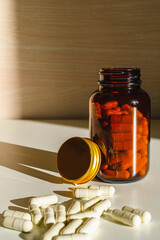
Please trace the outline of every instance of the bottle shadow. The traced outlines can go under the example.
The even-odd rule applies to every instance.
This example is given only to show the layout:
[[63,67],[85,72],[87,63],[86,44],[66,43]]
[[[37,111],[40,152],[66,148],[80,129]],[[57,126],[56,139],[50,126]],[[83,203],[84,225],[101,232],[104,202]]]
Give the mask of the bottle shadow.
[[[54,175],[54,173],[57,173],[56,162],[57,153],[31,148],[2,142],[0,142],[0,165],[17,171],[28,175],[34,177],[53,183],[62,184],[60,183],[65,183],[67,182],[60,177]],[[50,173],[46,172],[48,171],[52,172]]]
[[48,119],[50,120],[38,119],[38,120],[36,119],[31,120],[37,122],[52,124],[55,124],[65,126],[80,128],[88,129],[89,122],[88,119],[79,119],[81,120],[76,119],[72,120],[73,119],[64,119],[66,120],[62,119],[64,120],[59,119],[61,120],[57,119],[59,120],[53,119],[55,120]]
[[151,138],[155,138],[160,139],[160,127],[159,120],[153,119],[155,120],[151,120]]

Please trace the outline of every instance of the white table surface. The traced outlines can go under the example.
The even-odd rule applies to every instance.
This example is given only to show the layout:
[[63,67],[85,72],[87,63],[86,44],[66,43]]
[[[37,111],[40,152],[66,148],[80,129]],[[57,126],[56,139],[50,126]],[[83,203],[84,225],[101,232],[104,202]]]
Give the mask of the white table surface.
[[[1,192],[0,197],[0,214],[6,209],[25,210],[28,205],[28,199],[33,196],[48,195],[55,192],[59,198],[59,202],[71,203],[71,192],[67,189],[73,185],[64,182],[57,172],[56,167],[56,154],[61,144],[70,137],[75,136],[88,137],[88,122],[84,120],[64,120],[48,121],[14,120],[0,120],[0,127],[0,188]],[[152,215],[152,221],[148,224],[142,224],[139,228],[134,228],[113,222],[108,218],[104,218],[100,220],[100,225],[98,229],[93,235],[93,240],[102,240],[107,239],[122,240],[159,240],[160,238],[160,176],[160,121],[154,120],[152,124],[151,155],[151,165],[149,174],[142,180],[136,183],[118,184],[114,184],[116,191],[116,195],[110,198],[113,208],[119,208],[126,204],[134,207],[148,209]],[[0,240],[17,240],[21,239],[30,240],[39,240],[41,235],[46,230],[42,227],[35,227],[32,233],[26,234],[11,230],[2,227],[0,220]],[[100,184],[106,184],[95,179],[91,183]]]

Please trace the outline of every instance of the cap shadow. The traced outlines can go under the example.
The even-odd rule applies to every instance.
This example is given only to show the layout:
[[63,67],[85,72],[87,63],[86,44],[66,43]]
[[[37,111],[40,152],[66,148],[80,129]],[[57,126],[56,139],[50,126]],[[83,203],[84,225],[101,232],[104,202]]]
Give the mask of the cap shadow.
[[[56,153],[32,148],[1,142],[0,143],[0,164],[3,166],[28,175],[34,177],[53,183],[61,184],[62,183],[66,183],[62,178],[54,175],[54,173],[57,173],[56,162],[57,155]],[[50,173],[49,173],[45,171],[50,171]]]

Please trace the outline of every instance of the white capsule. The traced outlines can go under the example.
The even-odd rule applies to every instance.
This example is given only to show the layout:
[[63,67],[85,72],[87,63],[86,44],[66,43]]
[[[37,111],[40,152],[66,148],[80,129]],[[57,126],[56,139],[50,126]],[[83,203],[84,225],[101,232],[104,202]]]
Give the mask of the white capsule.
[[96,197],[95,197],[83,203],[83,211],[91,207],[97,203],[102,200],[102,198],[98,196]]
[[101,196],[101,191],[99,190],[94,189],[90,189],[86,188],[87,189],[81,188],[77,188],[73,190],[73,194],[75,198],[81,198],[90,199],[97,196]]
[[114,195],[115,191],[115,188],[113,186],[105,185],[89,185],[88,188],[91,189],[96,189],[101,190],[102,193],[100,194],[103,196],[110,196]]
[[119,209],[114,209],[111,213],[111,218],[118,221],[123,223],[127,225],[129,225],[135,227],[139,226],[141,223],[141,218],[139,216],[132,213],[126,212]]
[[20,218],[16,218],[11,216],[7,216],[6,218],[5,216],[2,223],[4,227],[5,227],[19,231],[25,232],[29,232],[31,231],[33,227],[33,223],[29,220],[27,220]]
[[151,214],[149,212],[142,209],[139,209],[135,208],[135,209],[131,207],[127,206],[125,206],[121,208],[123,209],[121,210],[135,214],[141,217],[141,221],[144,223],[148,223],[151,219]]
[[55,194],[51,194],[53,195],[44,196],[33,198],[30,199],[30,205],[32,204],[36,204],[38,207],[47,206],[54,204],[58,202],[58,198]]
[[55,223],[55,219],[54,212],[53,208],[49,207],[48,207],[44,209],[44,224],[45,226],[50,224],[54,224]]
[[99,224],[99,219],[95,218],[90,218],[88,219],[82,224],[77,231],[79,233],[84,233],[91,234],[98,228]]
[[91,240],[91,238],[88,234],[82,233],[75,233],[77,234],[73,234],[58,236],[53,239],[55,240]]
[[21,218],[27,220],[31,220],[31,215],[29,213],[25,212],[18,211],[12,210],[5,210],[3,213],[3,217],[10,216],[18,218]]
[[106,200],[103,200],[95,205],[96,206],[93,206],[91,210],[96,211],[97,211],[101,216],[103,212],[109,210],[107,209],[111,207],[111,202],[109,200],[105,199]]
[[68,209],[67,213],[68,215],[77,213],[81,211],[81,202],[76,200],[70,205],[70,207]]
[[43,234],[42,239],[43,240],[52,240],[52,238],[58,235],[59,235],[59,234],[61,230],[65,225],[64,223],[58,222],[60,223],[56,223],[56,224],[51,226],[48,231]]
[[39,225],[41,222],[43,217],[40,209],[36,204],[33,204],[29,205],[29,211],[31,214],[31,218],[33,223],[37,225]]
[[65,229],[64,227],[60,233],[62,235],[68,234],[72,234],[75,233],[78,228],[83,222],[83,220],[81,219],[76,219],[72,220],[66,227],[65,225]]
[[66,221],[66,209],[64,205],[57,205],[55,211],[56,218],[56,222],[62,222]]
[[86,211],[84,212],[71,215],[68,216],[67,220],[69,221],[73,219],[80,219],[89,218],[93,217],[98,218],[100,217],[100,214],[96,211]]
[[112,208],[108,208],[107,211],[103,212],[108,214],[111,215],[111,212],[114,210]]

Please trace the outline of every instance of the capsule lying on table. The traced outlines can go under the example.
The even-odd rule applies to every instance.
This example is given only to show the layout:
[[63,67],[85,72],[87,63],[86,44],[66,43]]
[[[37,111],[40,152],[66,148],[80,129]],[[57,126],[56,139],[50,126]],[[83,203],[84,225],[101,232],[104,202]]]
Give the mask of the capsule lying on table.
[[147,211],[142,209],[134,208],[127,206],[123,206],[122,209],[124,211],[132,213],[137,215],[140,216],[141,219],[143,223],[148,223],[151,219],[151,214]]
[[92,189],[96,189],[101,191],[101,196],[110,196],[114,195],[115,191],[115,188],[113,186],[105,185],[91,185],[87,188]]
[[63,227],[64,229],[65,224],[61,222],[57,223],[56,224],[51,226],[48,231],[43,234],[42,239],[43,240],[52,240],[53,238],[54,237],[58,235],[59,235],[60,232]]
[[99,224],[99,219],[97,218],[88,218],[79,228],[77,231],[79,233],[84,233],[91,234],[98,228]]
[[115,209],[111,211],[111,218],[115,220],[130,226],[135,227],[139,226],[141,223],[141,218],[138,216],[132,213],[126,212],[119,209]]
[[99,212],[95,211],[84,211],[84,212],[71,215],[68,216],[67,219],[69,221],[73,219],[81,219],[94,217],[99,218],[100,216]]
[[69,234],[71,234],[75,233],[78,228],[83,222],[83,220],[81,219],[75,219],[73,220],[61,230],[60,235]]
[[81,198],[90,199],[97,196],[101,196],[101,191],[97,189],[80,188],[79,188],[77,188],[73,190],[73,194],[75,198]]
[[29,213],[25,212],[18,211],[12,210],[5,210],[3,213],[3,217],[12,216],[12,217],[21,218],[27,220],[31,220],[31,215]]
[[58,202],[58,197],[54,194],[50,195],[44,196],[32,198],[30,200],[30,205],[32,204],[36,204],[38,207],[47,206],[54,204]]
[[77,200],[74,200],[73,202],[68,209],[67,212],[68,215],[74,214],[80,212],[82,207],[81,204],[81,202]]
[[25,232],[29,232],[31,231],[33,227],[33,223],[29,220],[21,219],[23,218],[18,218],[10,216],[7,216],[6,218],[5,216],[2,222],[2,223],[4,227],[12,229],[18,231]]
[[88,234],[82,233],[77,233],[75,234],[63,235],[55,237],[54,240],[91,240],[91,238]]

